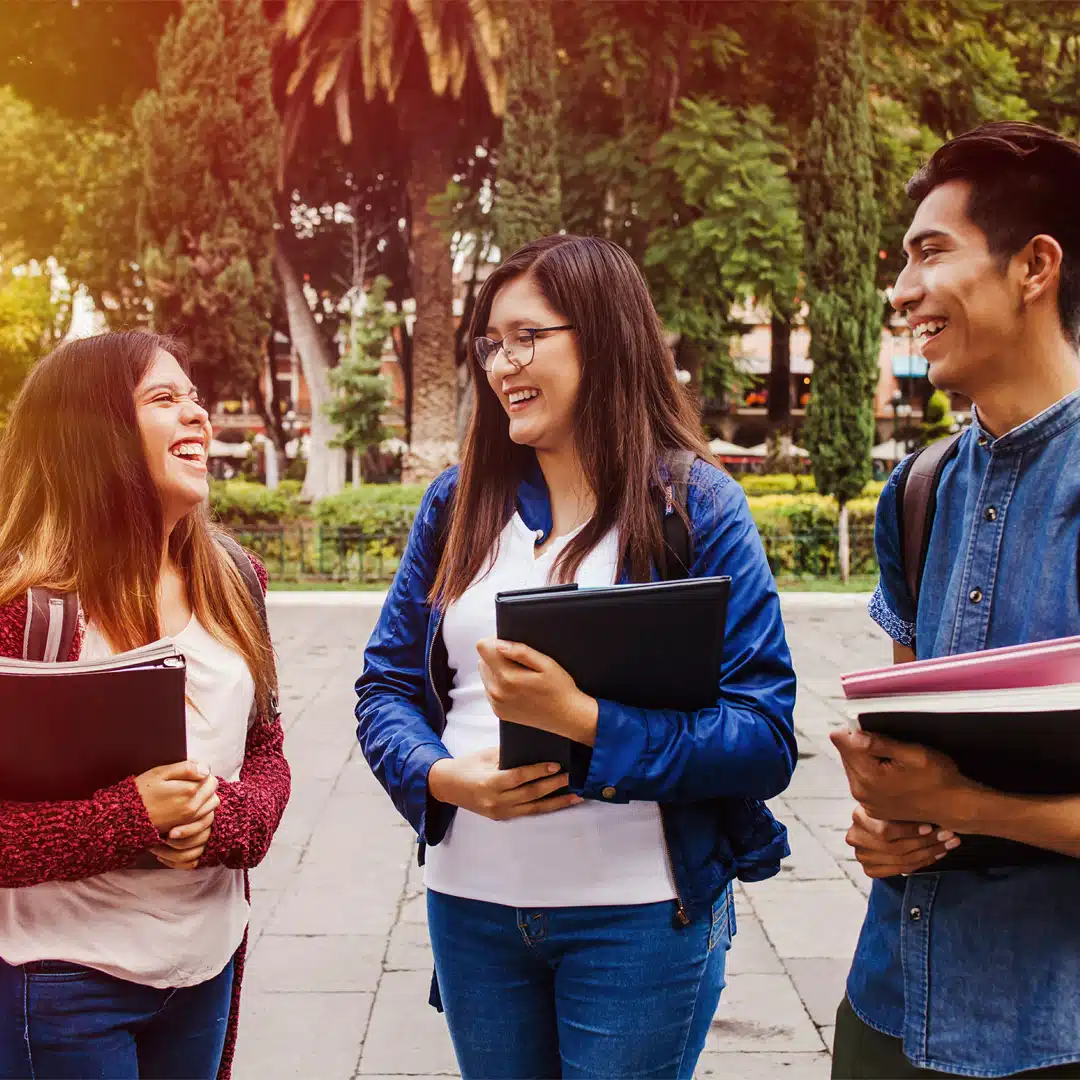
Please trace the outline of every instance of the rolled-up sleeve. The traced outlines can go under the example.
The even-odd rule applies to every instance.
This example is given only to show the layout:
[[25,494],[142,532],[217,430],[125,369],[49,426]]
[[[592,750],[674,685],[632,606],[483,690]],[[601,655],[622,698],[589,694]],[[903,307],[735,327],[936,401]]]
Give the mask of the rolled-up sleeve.
[[903,462],[892,473],[879,499],[875,520],[875,546],[879,569],[879,581],[868,605],[870,616],[893,640],[904,646],[911,646],[915,638],[915,607],[905,579],[902,552],[902,539],[899,531],[898,504],[899,482],[905,466]]

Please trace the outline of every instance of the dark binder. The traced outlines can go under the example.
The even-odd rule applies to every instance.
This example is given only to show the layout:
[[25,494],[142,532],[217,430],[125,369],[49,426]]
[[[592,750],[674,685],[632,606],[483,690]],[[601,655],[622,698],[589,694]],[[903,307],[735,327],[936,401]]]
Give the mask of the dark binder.
[[96,662],[50,663],[0,660],[0,801],[62,801],[88,798],[97,790],[158,766],[184,761],[187,757],[185,685],[186,669],[183,655],[172,644],[158,644]]
[[[496,629],[501,640],[523,643],[552,658],[567,670],[584,693],[630,706],[693,711],[714,705],[717,700],[731,578],[726,576],[584,589],[571,585],[499,593],[496,598]],[[569,772],[587,749],[560,735],[500,720],[500,767],[505,769],[548,761],[557,762]]]
[[[1064,795],[1080,793],[1080,711],[1075,709],[1005,712],[983,711],[955,711],[944,708],[938,711],[859,712],[859,725],[864,731],[888,736],[898,741],[923,745],[947,754],[967,778],[1004,793],[1032,795]],[[957,870],[982,870],[1063,861],[1067,856],[1006,839],[962,834],[960,846],[918,873]]]

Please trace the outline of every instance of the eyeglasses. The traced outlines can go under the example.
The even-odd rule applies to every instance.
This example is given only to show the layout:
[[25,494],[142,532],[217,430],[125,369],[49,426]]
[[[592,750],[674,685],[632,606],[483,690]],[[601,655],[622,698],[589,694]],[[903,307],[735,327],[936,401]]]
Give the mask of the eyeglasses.
[[483,369],[488,372],[493,370],[500,349],[504,352],[510,364],[518,371],[529,365],[534,358],[536,335],[566,330],[574,330],[574,326],[568,324],[544,328],[520,328],[509,333],[499,341],[486,337],[478,337],[474,339],[473,345],[476,358]]

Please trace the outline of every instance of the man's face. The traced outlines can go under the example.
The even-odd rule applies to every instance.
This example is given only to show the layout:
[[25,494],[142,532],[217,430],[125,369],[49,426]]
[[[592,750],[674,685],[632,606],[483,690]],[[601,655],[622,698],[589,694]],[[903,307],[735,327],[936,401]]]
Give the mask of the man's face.
[[966,217],[970,184],[952,180],[935,188],[920,204],[903,243],[908,262],[895,283],[890,301],[896,310],[905,313],[929,367],[928,378],[933,385],[977,400],[980,391],[1010,377],[1010,360],[1024,331],[1023,307],[1020,283],[1024,263],[1018,256],[1003,267],[1000,258],[989,251],[985,234]]

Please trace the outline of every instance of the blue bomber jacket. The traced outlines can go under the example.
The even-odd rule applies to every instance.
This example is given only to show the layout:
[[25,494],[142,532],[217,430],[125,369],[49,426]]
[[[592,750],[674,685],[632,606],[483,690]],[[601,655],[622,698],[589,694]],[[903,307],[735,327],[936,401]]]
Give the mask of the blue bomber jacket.
[[[694,577],[730,575],[732,586],[721,675],[715,706],[695,712],[636,708],[601,699],[595,744],[586,768],[571,778],[571,789],[586,798],[614,801],[646,800],[659,803],[679,901],[678,914],[684,924],[703,915],[735,876],[751,882],[775,875],[788,849],[786,831],[763,804],[788,786],[797,757],[793,725],[795,681],[774,582],[742,489],[724,472],[699,459],[691,470],[688,498]],[[356,683],[358,740],[373,772],[419,837],[421,863],[424,846],[441,842],[456,810],[429,797],[427,779],[433,762],[450,756],[442,742],[453,676],[441,634],[443,612],[427,602],[440,557],[440,527],[457,483],[457,467],[447,470],[429,486],[413,524],[401,562],[366,650],[363,674]],[[547,489],[538,467],[520,485],[514,509],[539,537],[548,537],[553,522]]]

